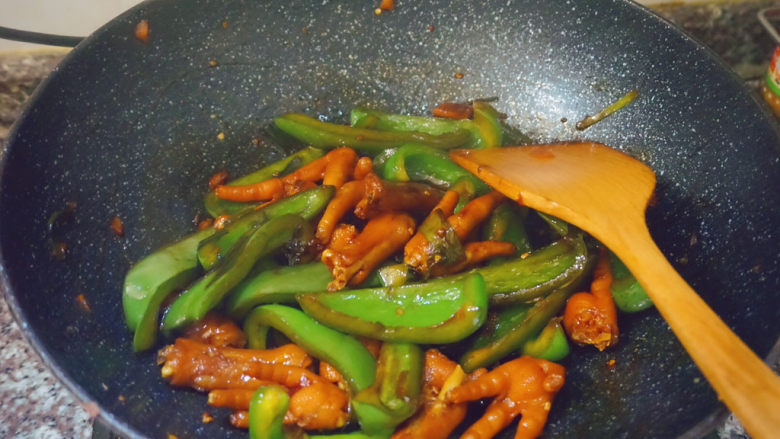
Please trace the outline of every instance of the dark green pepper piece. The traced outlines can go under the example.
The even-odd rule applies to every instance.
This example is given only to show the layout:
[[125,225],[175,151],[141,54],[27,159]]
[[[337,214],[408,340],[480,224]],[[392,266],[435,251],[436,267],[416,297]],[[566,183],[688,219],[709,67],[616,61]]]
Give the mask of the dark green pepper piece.
[[381,173],[383,178],[393,181],[411,181],[426,182],[438,187],[449,188],[462,179],[468,181],[473,185],[477,196],[491,191],[489,186],[454,162],[444,153],[439,150],[424,146],[412,144],[405,144],[400,147],[391,155],[387,158],[382,166]]
[[565,236],[569,234],[569,224],[565,221],[554,216],[539,211],[535,211],[539,217],[547,223],[552,231],[556,236],[561,237]]
[[[483,228],[483,240],[504,241],[514,244],[518,255],[530,252],[532,248],[525,227],[523,215],[520,211],[523,207],[511,201],[507,201],[496,207],[490,215]],[[492,265],[506,261],[506,258],[496,258],[489,263]]]
[[275,202],[263,208],[246,212],[233,220],[213,236],[202,242],[198,249],[198,258],[205,269],[209,270],[231,249],[240,238],[252,228],[263,224],[273,218],[289,214],[295,214],[309,220],[321,213],[335,193],[335,189],[331,186],[318,186]]
[[289,395],[284,387],[276,385],[266,385],[258,388],[251,399],[249,409],[249,435],[251,439],[285,439],[289,437],[286,433],[283,424],[283,420],[289,406]]
[[500,118],[501,114],[487,102],[475,101],[473,104],[473,122],[479,129],[483,142],[482,148],[494,148],[503,146],[503,127]]
[[469,139],[469,131],[459,130],[435,135],[419,132],[397,132],[381,131],[373,129],[357,128],[345,125],[327,123],[303,114],[289,113],[274,119],[274,124],[283,131],[301,141],[315,147],[327,149],[348,146],[356,150],[369,154],[374,154],[384,149],[397,147],[407,143],[413,143],[427,145],[435,148],[450,149],[463,146]]
[[297,300],[305,312],[317,320],[331,327],[347,333],[388,341],[418,343],[449,343],[459,341],[474,332],[484,322],[487,312],[487,298],[484,281],[480,275],[469,275],[456,278],[443,279],[421,284],[410,284],[397,287],[351,290],[300,295]]
[[547,246],[532,252],[526,257],[519,257],[497,264],[471,270],[482,275],[486,283],[491,305],[506,305],[516,303],[528,302],[543,296],[553,290],[569,283],[580,276],[586,269],[586,265],[589,260],[588,249],[581,235],[563,238]]
[[[290,173],[296,170],[306,164],[323,156],[325,152],[319,148],[307,147],[278,161],[245,176],[236,179],[228,183],[228,185],[246,185],[255,183]],[[210,191],[204,198],[204,204],[207,211],[214,218],[224,214],[235,214],[243,210],[253,207],[256,203],[244,203],[220,199],[214,191]]]
[[323,325],[299,310],[288,306],[271,304],[255,308],[246,318],[244,324],[244,331],[249,341],[249,349],[265,349],[268,328],[271,327],[281,332],[294,343],[316,358],[327,362],[343,375],[353,394],[370,386],[374,383],[376,364],[374,357],[360,342],[353,337],[342,333]]
[[568,298],[574,291],[573,283],[555,290],[546,297],[535,303],[527,312],[509,317],[505,322],[502,330],[498,330],[494,327],[490,328],[484,328],[485,333],[481,331],[459,361],[465,372],[470,372],[481,367],[487,367],[497,362],[514,351],[520,350],[526,342],[536,336],[553,316],[558,314],[563,308]]
[[610,260],[613,277],[613,282],[611,286],[611,292],[616,305],[621,311],[630,313],[642,311],[654,305],[642,287],[628,269],[616,255],[610,252]]
[[490,366],[511,353],[520,350],[524,344],[540,333],[550,320],[562,310],[569,296],[578,290],[586,277],[585,273],[590,271],[596,258],[589,254],[585,269],[577,278],[571,279],[568,283],[557,288],[548,295],[536,302],[526,311],[521,310],[523,305],[518,305],[514,315],[509,311],[504,311],[511,314],[504,319],[498,319],[499,322],[503,321],[503,326],[498,328],[494,326],[483,327],[475,337],[467,350],[462,356],[459,362],[466,372],[470,372],[478,368]]
[[503,120],[501,120],[501,124],[503,132],[503,146],[515,146],[530,145],[534,143],[531,138],[521,131],[515,127],[508,124]]
[[180,328],[202,319],[206,313],[219,304],[222,299],[230,290],[241,282],[259,259],[269,254],[302,233],[301,231],[311,227],[306,220],[296,215],[284,215],[272,219],[246,233],[217,266],[180,295],[169,308],[163,320],[163,330],[170,331]]
[[[461,120],[389,113],[363,107],[355,107],[350,114],[350,122],[353,127],[360,126],[369,126],[375,130],[395,132],[417,132],[432,135],[439,135],[461,131],[466,131],[469,135],[468,140],[460,147],[472,149],[478,149],[483,147],[483,141],[479,127],[471,120]],[[410,142],[419,144],[421,142]]]
[[561,318],[552,318],[542,330],[540,334],[534,339],[530,340],[523,345],[522,354],[554,362],[559,361],[564,358],[569,354],[570,350],[567,337],[561,324]]
[[358,393],[352,400],[352,407],[357,417],[363,432],[371,433],[392,431],[398,425],[415,413],[419,406],[423,375],[424,357],[422,349],[415,344],[386,342],[382,344],[377,362],[376,375],[373,385]]
[[[458,120],[432,117],[404,115],[387,113],[362,107],[357,107],[352,110],[350,117],[352,126],[364,126],[380,130],[395,131],[417,131],[432,134],[439,134],[453,131],[457,129],[464,129],[470,132],[470,139],[462,148],[484,149],[486,143],[480,128],[475,122],[477,118],[476,106],[481,106],[483,112],[487,112],[484,107],[489,104],[483,101],[474,103],[475,107],[475,120]],[[495,119],[500,127],[503,143],[497,146],[520,145],[527,145],[533,143],[531,139],[518,129],[507,124],[503,119],[501,114],[496,111],[495,114],[486,115]]]
[[184,287],[195,279],[201,271],[197,258],[197,248],[199,243],[215,232],[210,228],[192,234],[177,242],[162,248],[145,257],[131,268],[125,278],[123,293],[123,308],[127,325],[134,333],[133,345],[136,352],[146,350],[154,344],[158,325],[159,308],[166,297],[175,290]]

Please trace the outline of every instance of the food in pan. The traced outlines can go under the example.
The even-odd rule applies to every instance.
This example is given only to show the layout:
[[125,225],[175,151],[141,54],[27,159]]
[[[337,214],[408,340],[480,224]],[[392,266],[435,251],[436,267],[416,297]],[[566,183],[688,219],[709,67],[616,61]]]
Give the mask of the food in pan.
[[[229,422],[258,438],[297,437],[304,434],[320,437],[445,438],[457,431],[467,438],[491,438],[517,419],[515,438],[531,438],[541,434],[557,393],[565,384],[565,368],[559,363],[569,352],[569,340],[604,350],[618,342],[618,312],[638,312],[652,304],[620,260],[586,233],[558,219],[517,205],[450,160],[446,151],[453,148],[489,148],[530,143],[530,139],[507,124],[502,114],[486,101],[441,104],[431,117],[394,114],[366,108],[354,108],[348,125],[330,123],[298,113],[276,117],[273,128],[301,143],[299,151],[246,176],[228,182],[223,172],[212,178],[204,207],[213,219],[191,234],[145,257],[128,271],[122,298],[136,352],[156,348],[160,329],[169,343],[158,352],[162,375],[170,384],[208,392],[208,405],[233,409]],[[477,421],[464,423],[470,403],[490,400]]]

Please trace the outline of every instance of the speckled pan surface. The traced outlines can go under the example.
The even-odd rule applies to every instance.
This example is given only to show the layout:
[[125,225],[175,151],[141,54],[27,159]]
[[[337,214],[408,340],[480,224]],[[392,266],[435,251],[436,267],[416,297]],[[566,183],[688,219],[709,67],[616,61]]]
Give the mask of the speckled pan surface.
[[[649,163],[659,173],[658,204],[648,214],[651,230],[663,251],[695,289],[761,356],[767,352],[779,334],[780,152],[777,130],[736,79],[703,49],[642,8],[622,1],[598,0],[397,2],[396,11],[374,15],[375,2],[161,0],[144,3],[97,32],[72,53],[40,90],[16,127],[4,155],[0,191],[0,279],[12,291],[8,300],[35,344],[60,375],[83,398],[98,403],[104,418],[127,436],[244,437],[225,425],[226,412],[208,408],[217,421],[204,426],[199,420],[206,406],[203,395],[184,390],[173,391],[161,380],[153,353],[135,356],[122,319],[120,298],[123,275],[135,260],[192,229],[192,219],[203,210],[201,200],[206,178],[222,168],[237,176],[286,153],[262,136],[271,117],[285,111],[303,111],[341,121],[355,104],[368,104],[395,111],[423,113],[440,101],[493,96],[512,122],[541,141],[584,138],[618,147]],[[545,434],[550,437],[671,437],[682,433],[718,406],[714,395],[656,312],[648,312],[621,320],[623,342],[614,350],[603,353],[577,349],[567,361],[567,384],[555,402]],[[48,217],[71,200],[77,203],[75,221],[57,232],[70,248],[65,262],[52,261],[47,231]],[[641,92],[635,103],[582,133],[574,130],[574,121],[607,105],[634,87]],[[132,37],[136,22],[148,18],[152,32],[146,45]],[[107,224],[115,214],[125,220],[125,238],[114,237]],[[92,311],[86,312],[74,299],[83,293]],[[605,366],[614,357],[614,371]]]

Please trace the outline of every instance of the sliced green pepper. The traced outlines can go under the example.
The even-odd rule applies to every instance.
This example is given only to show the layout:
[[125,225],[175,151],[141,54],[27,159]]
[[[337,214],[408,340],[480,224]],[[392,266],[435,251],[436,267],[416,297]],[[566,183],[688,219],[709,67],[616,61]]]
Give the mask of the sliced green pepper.
[[567,337],[561,324],[561,318],[552,318],[537,337],[525,343],[522,348],[522,354],[555,362],[559,361],[564,358],[569,354],[570,350]]
[[439,150],[425,146],[412,144],[406,144],[401,146],[391,155],[387,158],[382,166],[381,173],[383,178],[393,181],[413,181],[426,182],[439,187],[449,188],[457,182],[461,180],[469,181],[474,187],[478,196],[490,191],[489,186],[454,162],[444,153]]
[[628,269],[616,255],[610,252],[610,260],[613,277],[613,282],[611,286],[611,292],[616,305],[621,311],[630,313],[642,311],[654,305],[642,287]]
[[484,143],[481,147],[488,148],[502,147],[503,143],[503,128],[500,118],[501,114],[487,102],[475,101],[472,106],[474,111],[473,120],[474,124],[478,127]]
[[309,226],[306,220],[296,215],[283,215],[274,218],[246,233],[219,264],[185,291],[176,299],[168,310],[163,321],[163,329],[168,332],[177,329],[202,319],[208,311],[215,307],[230,290],[241,282],[258,260],[290,241]]
[[502,326],[496,327],[496,323],[483,327],[472,340],[468,348],[459,361],[465,371],[470,372],[481,367],[486,367],[498,361],[509,354],[523,348],[524,344],[540,333],[550,320],[562,310],[569,296],[580,288],[583,281],[595,262],[595,258],[591,254],[587,259],[586,266],[579,276],[558,287],[548,295],[536,302],[527,310],[522,309],[525,305],[517,305],[514,312],[510,310],[505,311],[506,317],[492,320],[492,322],[498,321]]
[[422,385],[424,362],[424,356],[421,348],[415,344],[386,342],[382,344],[377,361],[376,375],[373,385],[358,393],[352,400],[352,407],[357,417],[363,432],[372,433],[393,431],[395,427],[414,414],[419,405]]
[[331,186],[318,186],[278,201],[263,208],[249,211],[237,217],[213,236],[202,242],[198,249],[198,259],[206,270],[213,268],[216,264],[235,244],[249,230],[268,221],[273,218],[289,214],[296,214],[308,220],[322,212],[335,193],[335,189]]
[[395,132],[418,132],[433,135],[438,135],[460,131],[466,131],[470,134],[468,141],[460,147],[472,149],[482,148],[484,143],[479,127],[471,120],[465,119],[460,120],[432,117],[389,113],[363,107],[355,107],[350,113],[350,122],[353,127],[369,127],[376,130]]
[[471,271],[481,274],[485,280],[491,305],[505,305],[531,301],[548,293],[554,289],[570,283],[574,279],[578,278],[585,270],[589,257],[587,247],[581,235],[562,238],[547,246],[532,252],[526,257],[519,257],[497,264],[475,269]]
[[289,405],[289,395],[284,387],[276,385],[266,385],[258,388],[251,399],[249,409],[249,435],[251,439],[285,439],[289,437],[285,431],[283,423],[284,417],[287,412]]
[[450,149],[463,146],[469,140],[470,134],[465,130],[458,130],[434,135],[421,132],[393,132],[362,128],[356,128],[349,126],[324,122],[306,115],[297,113],[288,113],[274,119],[274,124],[281,130],[303,142],[315,147],[328,149],[344,146],[348,146],[365,153],[373,154],[385,149],[397,147],[407,143],[421,144],[442,149]]
[[[486,140],[483,136],[483,132],[477,122],[479,117],[487,119],[487,127],[491,130],[499,129],[498,133],[487,131],[496,139],[501,139],[502,143],[495,144],[497,140],[493,140],[494,146],[511,145],[524,145],[531,144],[532,140],[518,129],[505,123],[500,114],[485,101],[474,101],[474,107],[475,111],[474,120],[463,119],[459,120],[442,118],[387,113],[377,110],[360,107],[353,108],[350,117],[350,125],[388,131],[417,131],[432,134],[439,134],[461,129],[467,130],[470,134],[470,140],[462,147],[477,149],[486,147]],[[481,109],[482,114],[478,116],[477,106]]]
[[175,290],[184,287],[195,279],[201,271],[197,258],[197,248],[199,243],[215,232],[210,228],[190,235],[147,256],[132,267],[125,277],[123,293],[123,308],[127,325],[134,333],[133,347],[136,352],[146,350],[154,344],[158,325],[159,308],[166,297]]
[[[501,204],[494,209],[483,227],[483,239],[488,240],[509,242],[515,245],[516,253],[520,255],[531,251],[532,249],[526,230],[523,218],[523,214],[519,210],[524,208],[511,201],[508,201]],[[506,258],[495,258],[489,264],[494,265],[507,260]]]
[[370,386],[374,383],[376,365],[374,357],[360,342],[353,337],[339,332],[321,324],[298,309],[287,306],[271,304],[255,308],[246,318],[244,324],[244,331],[249,341],[249,349],[265,349],[267,330],[271,327],[281,332],[294,343],[316,358],[326,361],[342,374],[354,394]]
[[517,128],[509,124],[504,120],[501,120],[501,124],[503,131],[503,146],[515,146],[530,145],[534,143],[533,140],[524,133]]
[[[307,147],[278,161],[245,176],[236,179],[228,183],[228,185],[246,185],[255,183],[290,173],[296,170],[306,164],[323,156],[325,152],[319,148]],[[220,199],[214,191],[210,191],[204,198],[204,204],[207,211],[214,218],[224,214],[235,214],[241,211],[254,206],[254,203],[244,203]]]
[[297,294],[323,291],[327,290],[327,285],[333,278],[330,271],[326,265],[320,262],[315,262],[307,264],[272,268],[261,272],[257,275],[246,279],[233,289],[226,303],[226,312],[236,318],[242,318],[255,306],[268,303],[296,303],[295,298]]
[[526,342],[536,336],[553,316],[560,312],[569,296],[574,292],[576,282],[558,289],[557,289],[530,307],[526,312],[511,314],[504,319],[498,319],[503,321],[503,327],[486,327],[481,330],[459,361],[465,372],[470,372],[481,367],[487,367],[513,352],[521,349]]
[[410,284],[397,287],[391,287],[308,294],[298,296],[298,302],[306,313],[324,324],[347,333],[388,341],[419,343],[449,343],[459,341],[472,333],[484,322],[487,311],[487,298],[484,281],[481,276],[475,274],[456,278],[443,279],[421,284]]

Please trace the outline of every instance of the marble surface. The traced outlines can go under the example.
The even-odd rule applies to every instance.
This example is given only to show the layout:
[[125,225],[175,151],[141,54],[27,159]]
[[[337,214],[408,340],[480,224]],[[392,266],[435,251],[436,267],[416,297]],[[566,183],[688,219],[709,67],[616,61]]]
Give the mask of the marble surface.
[[[84,407],[49,371],[25,339],[18,325],[14,320],[4,300],[0,299],[0,368],[4,377],[0,380],[0,438],[87,438],[93,436],[93,415],[88,407]],[[653,7],[656,11],[685,30],[720,55],[755,93],[759,89],[774,44],[755,19],[757,9],[770,6],[780,6],[780,0],[736,2],[717,1],[693,5],[672,4]],[[11,126],[36,86],[68,52],[62,49],[42,49],[22,52],[0,52],[0,152],[4,147]],[[716,420],[719,424],[718,436],[722,438],[736,438],[745,437],[736,422]]]

